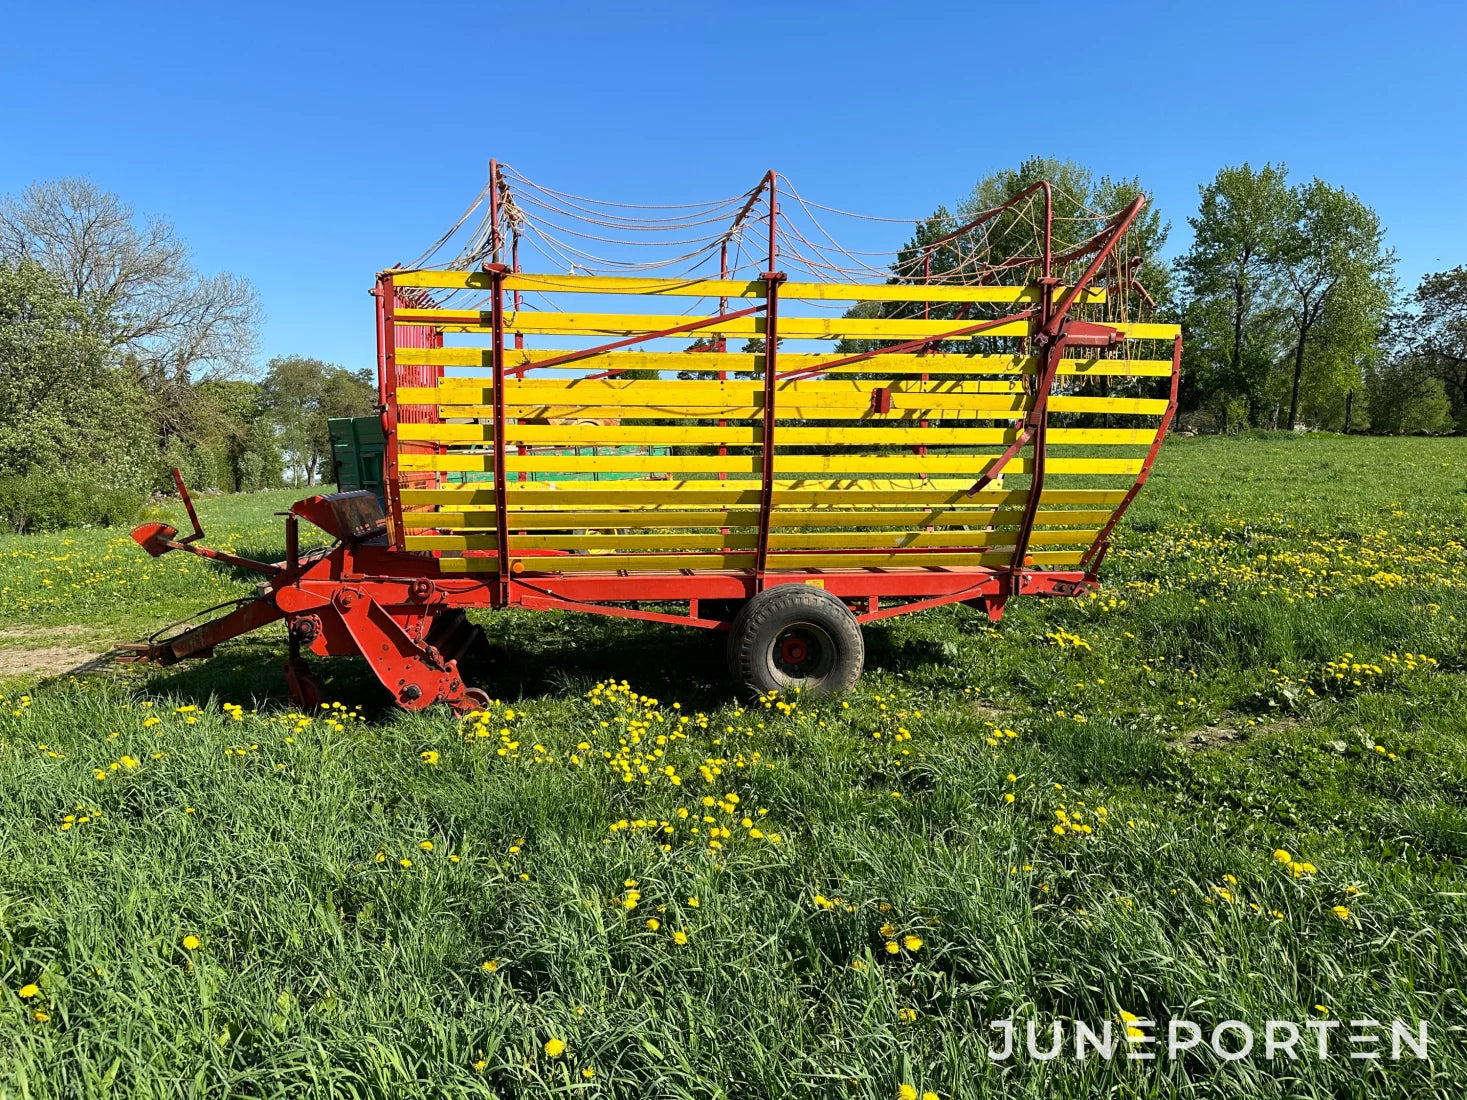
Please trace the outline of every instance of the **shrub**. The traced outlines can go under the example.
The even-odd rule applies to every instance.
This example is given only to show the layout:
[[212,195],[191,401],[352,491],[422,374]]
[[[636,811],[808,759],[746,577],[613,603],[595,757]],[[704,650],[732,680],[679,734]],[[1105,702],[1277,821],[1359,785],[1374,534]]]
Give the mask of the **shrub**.
[[16,533],[28,533],[80,526],[110,526],[129,522],[135,518],[143,502],[143,494],[137,490],[105,486],[92,479],[36,470],[25,474],[0,475],[0,523]]

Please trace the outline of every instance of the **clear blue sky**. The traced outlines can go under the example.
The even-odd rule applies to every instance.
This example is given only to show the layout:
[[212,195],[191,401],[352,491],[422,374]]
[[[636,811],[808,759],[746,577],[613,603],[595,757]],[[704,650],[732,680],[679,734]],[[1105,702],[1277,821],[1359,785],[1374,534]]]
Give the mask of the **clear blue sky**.
[[[1456,3],[1002,4],[842,3],[342,4],[306,1],[293,4],[9,4],[3,21],[9,45],[0,61],[0,192],[16,192],[32,179],[84,175],[176,225],[205,271],[230,270],[256,283],[266,311],[261,358],[294,351],[358,367],[371,365],[374,346],[368,289],[375,271],[416,255],[452,223],[482,185],[492,155],[550,187],[621,201],[668,203],[733,195],[775,166],[807,196],[845,209],[905,216],[962,198],[979,176],[1033,154],[1075,159],[1099,173],[1140,177],[1173,225],[1172,252],[1185,246],[1198,185],[1226,163],[1285,161],[1296,179],[1315,175],[1353,190],[1382,214],[1408,286],[1424,272],[1467,263],[1467,87],[1463,71],[1467,5]],[[895,248],[904,232],[893,227],[854,244]]]

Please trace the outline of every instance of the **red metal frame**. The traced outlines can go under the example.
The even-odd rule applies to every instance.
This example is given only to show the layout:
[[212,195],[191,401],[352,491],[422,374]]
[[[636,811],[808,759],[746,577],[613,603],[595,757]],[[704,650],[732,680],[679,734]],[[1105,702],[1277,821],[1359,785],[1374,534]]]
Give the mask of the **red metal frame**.
[[[769,224],[764,303],[729,313],[723,298],[716,316],[528,364],[506,365],[506,276],[518,270],[517,237],[506,266],[499,220],[504,184],[497,163],[491,162],[489,261],[481,265],[490,282],[489,320],[493,400],[493,485],[498,549],[471,555],[498,558],[499,569],[483,574],[445,573],[436,553],[403,551],[399,424],[430,413],[398,404],[397,386],[442,377],[443,368],[398,368],[398,306],[419,303],[422,292],[397,288],[392,271],[381,272],[375,287],[381,416],[387,442],[385,516],[368,493],[302,499],[288,512],[286,561],[256,562],[198,545],[204,535],[181,477],[177,482],[195,532],[183,538],[167,523],[142,524],[132,535],[151,555],[181,550],[265,574],[260,595],[214,621],[140,648],[135,658],[168,663],[210,653],[218,643],[283,617],[289,626],[292,653],[285,672],[298,698],[310,700],[313,689],[298,652],[304,647],[319,655],[361,654],[402,706],[415,710],[440,701],[462,711],[483,703],[481,694],[463,684],[449,631],[465,609],[558,609],[726,631],[729,622],[699,613],[706,601],[743,601],[776,584],[816,584],[851,606],[862,623],[960,602],[984,608],[997,620],[1008,597],[1022,595],[1072,596],[1093,588],[1113,530],[1146,481],[1176,412],[1181,338],[1174,340],[1169,402],[1137,478],[1074,570],[1034,569],[1026,559],[1045,478],[1050,393],[1067,347],[1110,347],[1123,338],[1118,329],[1071,318],[1069,313],[1109,258],[1146,201],[1140,195],[1088,242],[1057,258],[1052,254],[1052,191],[1042,181],[927,247],[922,278],[931,282],[931,249],[977,227],[1042,189],[1045,227],[1042,255],[1007,262],[1039,266],[1044,293],[1037,307],[994,319],[954,324],[952,331],[779,373],[780,286],[787,276],[777,270],[779,199],[776,172],[768,172],[730,225],[729,238],[763,196]],[[506,463],[505,380],[533,369],[564,365],[661,336],[679,335],[763,311],[764,315],[762,450],[757,539],[746,569],[646,572],[556,572],[551,552],[513,551]],[[1031,477],[1010,558],[1003,566],[955,568],[924,565],[924,550],[910,550],[911,565],[896,568],[768,569],[774,495],[778,382],[815,375],[887,354],[930,350],[940,343],[1025,319],[1036,323],[1030,342],[1039,363],[1027,377],[1033,405],[1016,427],[1016,438],[968,491],[971,496],[993,481],[1025,446],[1032,446]],[[296,534],[302,518],[339,540],[329,551],[300,556]],[[1057,300],[1054,264],[1088,257],[1083,275]],[[441,330],[409,335],[411,346],[442,346]],[[686,604],[687,614],[644,608],[646,604]],[[872,407],[889,409],[890,393],[875,390]],[[482,312],[442,322],[483,325]],[[727,239],[720,253],[720,274],[728,275]]]

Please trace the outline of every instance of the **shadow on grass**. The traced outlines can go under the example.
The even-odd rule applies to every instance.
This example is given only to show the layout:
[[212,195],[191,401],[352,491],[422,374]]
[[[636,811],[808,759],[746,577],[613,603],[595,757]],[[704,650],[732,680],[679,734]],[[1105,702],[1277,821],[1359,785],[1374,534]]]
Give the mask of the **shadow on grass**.
[[[675,626],[554,613],[511,613],[479,616],[489,636],[489,644],[465,658],[460,667],[467,683],[483,688],[493,699],[514,700],[583,691],[599,680],[624,679],[641,693],[707,710],[728,702],[734,692],[723,663],[723,637]],[[244,638],[221,645],[212,658],[161,668],[138,667],[139,686],[148,693],[168,694],[199,705],[210,699],[272,707],[291,706],[282,671],[287,652],[283,638]],[[396,707],[362,658],[305,656],[326,700],[359,707],[367,717],[387,715]]]

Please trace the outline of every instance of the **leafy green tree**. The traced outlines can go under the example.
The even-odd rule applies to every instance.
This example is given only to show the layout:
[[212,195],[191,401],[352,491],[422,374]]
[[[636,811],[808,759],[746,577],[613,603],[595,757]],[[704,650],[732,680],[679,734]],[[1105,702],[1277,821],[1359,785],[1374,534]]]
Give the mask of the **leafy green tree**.
[[22,474],[34,471],[49,476],[65,476],[67,472],[85,470],[92,481],[113,485],[139,485],[147,478],[148,441],[144,417],[146,399],[125,374],[109,365],[107,340],[97,333],[88,313],[58,277],[27,259],[14,264],[0,262],[0,472]]
[[1341,394],[1361,381],[1360,363],[1377,349],[1394,287],[1395,254],[1384,245],[1384,230],[1376,213],[1353,194],[1317,179],[1291,190],[1288,224],[1279,238],[1271,262],[1282,288],[1281,299],[1290,335],[1292,361],[1287,426],[1292,431],[1298,422],[1301,390],[1308,364],[1313,364],[1315,389]]
[[1291,221],[1292,207],[1285,166],[1266,164],[1258,171],[1247,164],[1221,169],[1210,183],[1201,185],[1198,215],[1188,219],[1194,234],[1193,244],[1176,263],[1186,301],[1184,316],[1187,334],[1183,349],[1194,403],[1220,396],[1226,430],[1227,397],[1236,396],[1244,399],[1250,424],[1261,425],[1268,381],[1283,345],[1283,315],[1278,303],[1278,274],[1274,264]]
[[227,491],[237,492],[278,486],[283,483],[283,456],[265,405],[264,390],[260,384],[241,380],[207,380],[198,386],[201,396],[211,405],[218,422],[218,434],[210,450],[214,460],[214,482]]
[[1430,364],[1422,359],[1408,356],[1367,371],[1365,386],[1371,431],[1399,435],[1442,432],[1452,428],[1452,409],[1442,379],[1435,374]]
[[263,406],[278,430],[278,437],[290,471],[305,478],[305,485],[314,485],[317,479],[329,475],[332,451],[327,422],[329,418],[372,415],[376,407],[377,395],[373,372],[367,369],[354,371],[310,357],[282,356],[270,360],[263,384]]
[[1417,359],[1428,372],[1440,381],[1459,429],[1467,431],[1467,266],[1459,266],[1448,271],[1429,274],[1422,279],[1408,303],[1410,308],[1393,318],[1393,327],[1407,354]]

